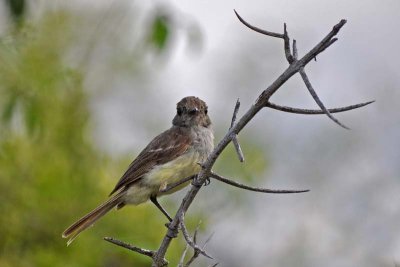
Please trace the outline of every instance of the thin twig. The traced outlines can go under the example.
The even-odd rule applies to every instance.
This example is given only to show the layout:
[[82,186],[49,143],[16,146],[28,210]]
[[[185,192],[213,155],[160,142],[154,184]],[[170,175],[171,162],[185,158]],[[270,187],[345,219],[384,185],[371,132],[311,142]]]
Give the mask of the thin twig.
[[[200,254],[201,253],[197,250],[195,250],[193,255],[192,256],[188,261],[184,267],[188,267],[189,266],[193,263],[195,259],[197,259]],[[213,234],[212,233],[204,243],[201,249],[204,250],[205,250],[206,246],[213,236]],[[193,240],[195,240],[195,238],[198,232],[198,228],[196,228],[196,231],[195,231]]]
[[[244,156],[236,134],[234,134],[232,138],[232,143],[233,141],[234,146],[240,162],[244,162]],[[236,120],[236,117],[240,107],[240,102],[238,98],[237,101],[235,105],[234,111],[231,122],[230,128],[232,128]]]
[[[197,259],[200,254],[200,250],[198,249],[194,249],[194,252],[192,256],[186,263],[183,267],[188,267]],[[200,221],[197,226],[194,232],[193,239],[193,243],[197,245],[197,236],[201,222],[202,221]],[[207,244],[210,240],[212,236],[212,234],[205,242],[202,248],[200,249],[204,251]],[[186,229],[185,227],[181,227],[181,229]],[[189,236],[188,233],[187,235]],[[187,231],[186,232],[187,234]],[[188,247],[188,244],[187,245]]]
[[333,121],[340,126],[346,129],[350,129],[339,121],[339,120],[332,116],[328,109],[327,110],[323,103],[318,96],[313,88],[303,67],[301,67],[299,71],[300,74],[309,92],[317,104],[326,115]]
[[153,251],[145,249],[140,248],[129,244],[113,238],[111,237],[104,237],[104,240],[114,244],[130,250],[146,256],[153,258],[154,254],[155,256],[155,251]]
[[295,61],[294,60],[292,53],[291,55],[290,46],[290,39],[287,30],[287,26],[285,22],[284,24],[284,35],[283,33],[284,46],[285,56],[290,65],[291,64]]
[[240,103],[239,98],[238,98],[235,105],[234,111],[232,116],[230,128],[232,128],[236,120],[237,114],[239,110],[240,106]]
[[294,60],[297,60],[298,58],[298,53],[297,46],[295,38],[292,43],[292,47]]
[[[266,107],[285,112],[297,114],[312,115],[320,115],[324,114],[325,116],[325,112],[319,109],[318,110],[314,109],[305,109],[282,106],[269,102],[266,105]],[[367,101],[369,102],[361,103],[344,107],[328,109],[329,113],[337,113],[351,110],[359,108],[370,104],[376,102],[374,101]]]
[[239,183],[227,178],[221,176],[211,171],[210,176],[211,177],[225,183],[233,186],[236,187],[251,191],[265,193],[281,194],[300,193],[308,192],[311,190],[281,190],[261,188],[256,187],[252,187]]
[[279,38],[283,38],[283,35],[278,33],[268,31],[260,29],[260,28],[253,26],[247,22],[234,10],[235,13],[238,18],[244,25],[253,30],[259,33],[269,36]]
[[187,243],[187,244],[193,248],[195,252],[198,251],[198,253],[199,253],[208,258],[213,259],[210,255],[209,255],[193,241],[189,234],[185,224],[184,221],[184,216],[182,213],[180,220],[180,224],[182,232],[183,235]]

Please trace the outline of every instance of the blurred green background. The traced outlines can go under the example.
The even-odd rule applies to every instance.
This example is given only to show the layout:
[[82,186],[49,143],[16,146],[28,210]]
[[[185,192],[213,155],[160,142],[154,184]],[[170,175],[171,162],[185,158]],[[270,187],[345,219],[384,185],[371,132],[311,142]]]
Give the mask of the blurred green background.
[[[48,9],[35,16],[27,14],[25,1],[7,1],[9,13],[9,28],[0,40],[0,106],[1,110],[0,145],[0,234],[2,241],[0,245],[0,266],[133,266],[149,266],[149,259],[102,242],[104,236],[118,237],[147,248],[156,249],[165,231],[164,220],[150,205],[125,209],[116,216],[106,216],[99,226],[88,231],[68,248],[60,233],[71,223],[103,201],[131,159],[126,156],[113,158],[98,149],[92,139],[92,119],[89,109],[89,101],[97,92],[89,92],[82,83],[90,56],[90,51],[96,44],[96,32],[78,32],[79,26],[103,14],[95,10],[81,12],[65,9]],[[168,41],[169,26],[164,15],[154,12],[145,33],[149,36],[138,50],[147,51],[156,49],[162,53]],[[68,63],[68,56],[74,49],[85,50],[83,60],[74,66]],[[178,258],[183,248],[182,243],[175,242],[170,251],[172,263]],[[82,41],[82,34],[91,35],[88,39]],[[133,63],[140,67],[140,58]]]
[[[84,81],[90,70],[93,59],[92,51],[103,44],[99,41],[104,33],[103,23],[109,19],[113,20],[121,9],[118,5],[104,10],[98,9],[77,10],[72,8],[53,8],[49,5],[35,15],[28,11],[28,3],[22,0],[16,1],[6,1],[8,13],[8,28],[0,38],[0,107],[1,111],[0,144],[0,234],[2,241],[0,245],[0,267],[57,266],[148,266],[150,262],[147,258],[101,241],[104,236],[112,236],[145,248],[156,249],[165,233],[165,219],[150,203],[133,208],[129,207],[104,218],[93,228],[85,232],[70,246],[66,248],[66,240],[61,239],[61,232],[74,221],[95,207],[104,200],[137,151],[128,154],[111,155],[98,147],[93,138],[94,124],[90,104],[103,90],[87,90]],[[164,64],[169,60],[162,58],[171,46],[171,32],[174,26],[169,21],[170,14],[157,4],[146,10],[146,22],[132,35],[138,39],[131,51],[119,51],[118,55],[108,59],[104,67],[128,72],[133,75],[146,76],[146,56],[160,61],[151,64]],[[181,238],[170,247],[168,257],[173,267],[179,260],[185,245]],[[199,220],[201,212],[193,212],[186,220],[192,230]],[[262,159],[256,152],[253,172],[264,170]],[[118,49],[129,37],[114,36],[113,49]],[[227,165],[234,154],[232,148],[218,166]],[[178,202],[167,201],[167,206],[172,209],[177,207]],[[238,168],[232,168],[231,172],[238,174]],[[243,171],[244,176],[250,179],[251,175]],[[199,42],[194,40],[192,46]],[[206,225],[203,219],[202,228]]]

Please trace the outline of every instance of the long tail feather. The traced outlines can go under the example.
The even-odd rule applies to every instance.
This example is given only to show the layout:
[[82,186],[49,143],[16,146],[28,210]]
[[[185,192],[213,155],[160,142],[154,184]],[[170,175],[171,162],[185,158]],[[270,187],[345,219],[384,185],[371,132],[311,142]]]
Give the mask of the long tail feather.
[[68,247],[76,237],[83,231],[94,224],[95,222],[116,206],[121,203],[122,203],[122,199],[121,199],[125,192],[121,192],[115,195],[92,211],[74,223],[63,232],[62,235],[63,238],[70,238],[67,243]]

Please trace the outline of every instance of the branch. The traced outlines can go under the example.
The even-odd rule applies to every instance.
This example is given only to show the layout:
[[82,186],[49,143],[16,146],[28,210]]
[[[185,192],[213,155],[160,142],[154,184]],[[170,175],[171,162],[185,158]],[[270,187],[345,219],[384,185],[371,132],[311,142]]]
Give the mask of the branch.
[[[156,252],[154,251],[149,250],[140,248],[129,244],[113,238],[111,237],[104,237],[104,240],[116,245],[124,248],[138,253],[149,257],[152,258],[153,258]],[[169,263],[166,260],[165,259],[165,264]]]
[[327,110],[323,103],[319,98],[312,86],[311,83],[308,78],[303,67],[301,67],[299,72],[308,90],[315,101],[324,113],[333,121],[340,126],[346,129],[350,129],[348,127],[343,124],[338,120],[334,117],[332,116],[328,109]]
[[221,176],[213,172],[211,172],[210,177],[230,185],[247,190],[256,192],[269,193],[280,194],[297,193],[301,193],[308,192],[311,190],[278,190],[262,188],[255,187],[251,187],[234,181],[227,178]]
[[[329,111],[325,107],[323,103],[319,98],[312,86],[304,70],[304,66],[310,61],[305,57],[309,56],[309,52],[302,60],[305,61],[299,71],[310,93],[315,101],[321,109],[329,118],[340,126],[346,129],[349,129],[337,119],[333,117]],[[289,64],[293,65],[292,64],[298,61],[298,54],[296,40],[293,40],[293,54],[291,53],[290,48],[290,39],[287,30],[286,22],[284,25],[284,34],[280,36],[275,36],[284,40],[284,46],[285,56]],[[315,53],[314,58],[316,58],[316,55],[322,52],[336,41],[337,41],[337,38],[331,38],[336,35],[340,29],[347,21],[343,20],[337,24],[329,34],[312,50],[310,52],[314,50],[315,48]],[[259,29],[251,25],[240,17],[235,11],[236,14],[241,22],[251,29],[263,34]],[[270,36],[272,35],[266,34]]]
[[[207,244],[210,240],[212,236],[212,235],[207,239],[202,248],[198,247],[197,244],[197,236],[199,228],[201,222],[200,221],[196,228],[192,239],[188,233],[188,232],[182,218],[181,225],[182,232],[187,242],[185,249],[182,254],[178,267],[187,267],[191,265],[198,257],[203,252],[205,253],[204,250]],[[194,250],[194,252],[191,258],[185,263],[184,262],[189,246],[191,246]],[[205,254],[205,256],[209,258],[211,258],[211,257]]]
[[[314,115],[318,115],[325,114],[323,110],[308,109],[294,108],[292,107],[282,106],[269,102],[266,105],[266,107],[285,112],[297,114]],[[327,109],[331,113],[337,113],[351,110],[359,108],[370,104],[376,102],[374,101],[369,101],[362,103],[348,106],[339,108]]]
[[[179,208],[169,226],[167,232],[153,258],[153,267],[163,266],[163,260],[173,238],[173,231],[178,229],[180,225],[180,218],[188,209],[207,178],[211,177],[211,170],[217,159],[222,152],[233,139],[232,137],[240,132],[254,117],[260,110],[267,106],[272,95],[289,79],[303,68],[314,58],[336,41],[334,37],[347,21],[342,20],[312,49],[304,56],[298,60],[294,60],[284,72],[268,87],[260,94],[255,103],[247,111],[229,130],[223,138],[217,145],[204,163],[201,164],[202,168],[196,178],[196,183],[193,183],[183,199]],[[235,11],[240,21],[245,25],[255,31],[265,35],[279,38],[283,38],[282,35],[262,30],[249,24],[242,19]]]
[[288,35],[286,23],[284,23],[284,32],[283,36],[284,44],[284,49],[286,58],[289,63],[290,64],[291,64],[295,61],[293,55],[291,54],[290,47],[290,39]]
[[253,30],[259,33],[269,36],[279,38],[283,38],[283,35],[278,33],[268,31],[260,29],[260,28],[253,26],[248,23],[234,10],[235,13],[238,18],[244,25]]
[[[196,241],[191,238],[184,223],[184,216],[185,215],[181,214],[180,219],[180,224],[182,232],[183,235],[188,245],[192,247],[196,253],[202,254],[204,256],[210,259],[214,259],[211,256],[206,253],[203,249],[198,246],[197,247]],[[197,230],[196,231],[197,233]]]
[[[195,251],[193,255],[186,264],[185,267],[191,266],[189,265],[192,263],[193,263],[195,259],[199,256],[199,252],[197,251]],[[208,239],[204,242],[202,249],[205,249],[206,246],[211,239],[213,235],[210,235]],[[197,232],[198,229],[197,228],[194,236],[196,236]],[[216,265],[212,265],[214,266],[218,265],[218,263],[214,264]]]
[[[236,151],[240,162],[244,162],[244,156],[241,148],[237,138],[237,136],[236,134],[232,136],[232,141],[234,145]],[[235,106],[234,111],[231,122],[230,128],[232,128],[236,120],[236,117],[240,107],[240,102],[238,98]]]

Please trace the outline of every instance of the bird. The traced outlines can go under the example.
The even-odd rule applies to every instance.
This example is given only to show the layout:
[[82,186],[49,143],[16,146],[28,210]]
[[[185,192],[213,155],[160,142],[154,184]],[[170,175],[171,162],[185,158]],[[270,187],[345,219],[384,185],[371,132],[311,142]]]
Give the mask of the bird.
[[167,217],[171,221],[172,219],[157,201],[158,197],[178,191],[188,185],[190,181],[185,182],[181,185],[166,192],[162,190],[167,188],[167,186],[178,182],[186,178],[197,174],[201,169],[201,167],[211,153],[214,147],[214,136],[211,121],[208,114],[208,107],[206,103],[198,97],[192,96],[187,96],[178,102],[176,108],[176,114],[173,119],[171,128],[163,132],[154,138],[141,152],[132,162],[110,193],[108,200],[103,203],[68,227],[62,234],[62,238],[68,238],[67,245],[70,245],[79,234],[91,226],[98,220],[114,208],[119,209],[128,204],[137,205],[147,202],[149,200],[159,208]]

